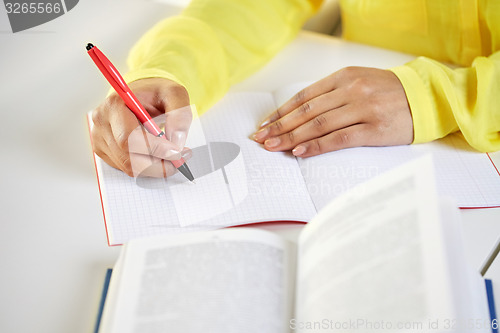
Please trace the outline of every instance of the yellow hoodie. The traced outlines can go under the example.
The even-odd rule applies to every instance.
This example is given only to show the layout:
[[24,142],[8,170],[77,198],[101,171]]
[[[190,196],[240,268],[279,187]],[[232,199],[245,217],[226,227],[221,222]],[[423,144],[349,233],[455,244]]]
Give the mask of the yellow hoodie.
[[[343,33],[345,39],[423,56],[404,65],[392,69],[404,86],[411,110],[414,124],[414,143],[433,141],[459,129],[470,145],[481,151],[500,151],[500,0],[340,0],[342,13]],[[189,6],[178,16],[161,21],[143,36],[131,51],[129,58],[130,72],[124,77],[128,82],[146,77],[162,77],[171,79],[185,86],[192,101],[202,113],[224,95],[231,85],[247,77],[268,61],[284,46],[295,37],[302,25],[320,6],[322,0],[192,0]],[[459,65],[453,70],[440,62]]]

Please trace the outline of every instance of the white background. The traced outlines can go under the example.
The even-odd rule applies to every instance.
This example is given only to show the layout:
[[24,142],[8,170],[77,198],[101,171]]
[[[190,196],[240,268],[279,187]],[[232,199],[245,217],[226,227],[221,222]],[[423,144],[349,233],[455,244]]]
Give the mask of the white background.
[[[13,34],[10,29],[5,8],[0,4],[0,157],[1,196],[0,265],[0,332],[90,332],[93,327],[106,267],[113,266],[120,248],[108,248],[85,116],[104,98],[109,86],[86,53],[85,46],[89,41],[98,45],[123,72],[126,67],[126,56],[133,43],[150,27],[162,18],[179,12],[178,8],[150,1],[114,0],[81,0],[73,10],[51,22],[24,32]],[[471,262],[478,267],[482,262],[500,233],[500,212],[496,209],[463,212],[467,249]],[[286,56],[307,46],[310,52],[316,41],[296,42],[273,61],[274,65],[290,66]],[[234,89],[243,89],[253,86],[266,76],[266,70]],[[283,82],[267,77],[264,89],[273,89]],[[289,231],[293,234],[297,228],[291,227]]]

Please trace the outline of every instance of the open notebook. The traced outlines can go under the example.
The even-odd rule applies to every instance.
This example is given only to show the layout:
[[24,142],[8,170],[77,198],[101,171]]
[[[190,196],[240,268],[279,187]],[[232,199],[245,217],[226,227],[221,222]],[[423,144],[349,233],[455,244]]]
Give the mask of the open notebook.
[[484,281],[465,259],[458,208],[447,200],[440,200],[435,193],[434,179],[430,159],[423,157],[363,184],[327,204],[301,231],[297,242],[292,243],[274,233],[256,228],[234,228],[179,235],[171,235],[131,241],[122,248],[118,262],[113,269],[99,332],[113,333],[176,332],[257,332],[261,333],[296,332],[335,332],[339,333],[408,332],[488,333],[498,326],[493,310],[488,314]]
[[122,244],[132,239],[161,234],[203,230],[266,221],[308,221],[331,200],[352,187],[405,162],[425,154],[433,154],[438,191],[441,196],[451,196],[460,207],[489,207],[500,206],[500,175],[487,155],[473,151],[458,133],[436,142],[409,146],[375,148],[371,147],[354,148],[305,159],[297,159],[289,153],[268,152],[250,138],[255,131],[258,123],[301,88],[303,84],[286,87],[274,93],[260,92],[230,93],[210,110],[193,122],[186,145],[193,150],[193,157],[187,161],[196,179],[196,184],[189,183],[179,173],[167,179],[131,178],[121,172],[110,167],[95,155],[95,160],[109,244]]

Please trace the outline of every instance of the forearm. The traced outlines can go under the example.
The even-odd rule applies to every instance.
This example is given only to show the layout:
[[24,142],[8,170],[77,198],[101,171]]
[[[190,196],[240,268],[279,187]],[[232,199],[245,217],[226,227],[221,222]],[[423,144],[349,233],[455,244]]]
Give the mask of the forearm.
[[402,83],[405,90],[412,114],[414,126],[414,143],[431,141],[445,136],[450,133],[460,130],[470,145],[479,151],[495,151],[500,150],[500,51],[488,57],[477,57],[471,67],[455,69],[453,70],[442,64],[426,58],[419,58],[405,65],[392,69]]
[[204,112],[220,98],[230,86],[248,76],[268,61],[288,42],[294,37],[304,22],[318,6],[320,1],[310,0],[269,0],[265,1],[245,0],[193,0],[181,15],[162,21],[145,34],[134,47],[129,56],[130,71],[126,76],[127,82],[148,77],[162,77],[174,80],[187,88],[192,102],[196,105],[199,111]]

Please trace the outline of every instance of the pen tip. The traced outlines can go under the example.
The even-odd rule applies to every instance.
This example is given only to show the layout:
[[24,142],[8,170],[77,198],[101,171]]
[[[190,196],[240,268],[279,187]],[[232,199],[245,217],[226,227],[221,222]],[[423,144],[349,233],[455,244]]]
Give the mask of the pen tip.
[[86,47],[87,52],[88,51],[94,47],[95,46],[91,43],[88,43]]
[[195,180],[192,180],[191,182],[192,184],[196,184]]

